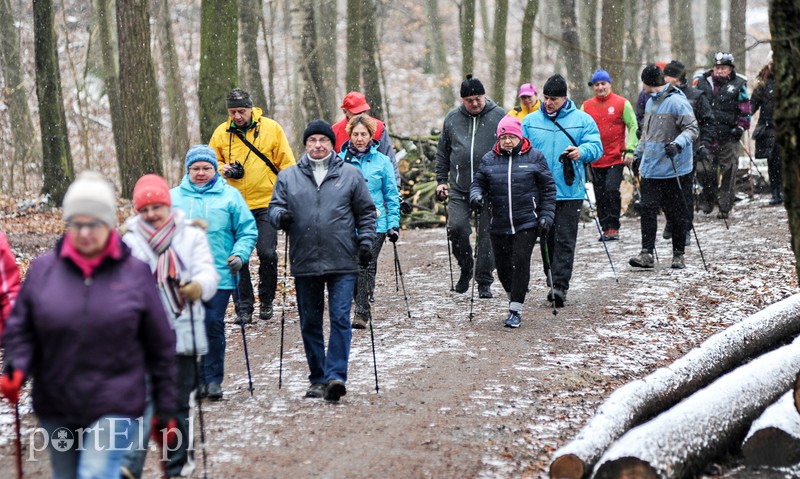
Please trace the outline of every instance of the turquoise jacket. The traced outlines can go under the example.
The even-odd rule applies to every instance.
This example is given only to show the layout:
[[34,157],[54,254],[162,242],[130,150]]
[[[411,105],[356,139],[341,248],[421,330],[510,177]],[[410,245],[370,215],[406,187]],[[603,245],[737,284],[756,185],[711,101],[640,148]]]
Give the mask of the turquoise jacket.
[[212,186],[198,187],[191,183],[188,174],[183,177],[180,186],[171,189],[170,194],[174,208],[178,208],[186,213],[187,218],[193,219],[198,218],[204,220],[208,225],[207,234],[215,267],[221,278],[218,290],[233,290],[235,286],[233,277],[227,265],[227,258],[233,254],[239,256],[246,265],[257,241],[258,233],[255,220],[246,203],[238,190],[229,185],[218,173]]
[[393,167],[389,157],[379,152],[377,142],[373,142],[369,152],[359,159],[348,153],[349,140],[343,144],[339,157],[346,162],[358,168],[366,179],[368,189],[378,212],[378,217],[376,223],[376,232],[385,233],[392,228],[399,228],[400,223],[399,202],[399,194],[395,180]]

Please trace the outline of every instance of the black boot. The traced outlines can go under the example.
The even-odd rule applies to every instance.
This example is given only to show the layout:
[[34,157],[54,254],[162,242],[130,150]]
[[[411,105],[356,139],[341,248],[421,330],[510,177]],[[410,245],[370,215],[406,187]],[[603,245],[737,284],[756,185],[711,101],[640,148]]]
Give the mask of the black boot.
[[469,288],[472,277],[472,272],[466,269],[462,269],[459,279],[454,288],[454,291],[458,293],[465,293]]

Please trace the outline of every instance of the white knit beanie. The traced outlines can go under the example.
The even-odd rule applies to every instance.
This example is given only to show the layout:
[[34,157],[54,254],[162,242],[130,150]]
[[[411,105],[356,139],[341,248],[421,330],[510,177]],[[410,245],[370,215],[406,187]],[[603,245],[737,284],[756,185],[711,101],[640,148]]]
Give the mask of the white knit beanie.
[[65,221],[76,215],[86,215],[94,217],[106,224],[111,228],[115,227],[117,222],[116,199],[114,187],[102,174],[92,171],[84,171],[79,174],[76,179],[69,187],[64,197],[63,204],[63,217]]

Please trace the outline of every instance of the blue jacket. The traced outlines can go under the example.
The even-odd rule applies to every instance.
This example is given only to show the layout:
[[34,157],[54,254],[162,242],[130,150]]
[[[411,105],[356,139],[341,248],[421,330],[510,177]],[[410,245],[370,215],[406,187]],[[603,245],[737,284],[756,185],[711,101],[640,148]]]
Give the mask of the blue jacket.
[[[693,166],[693,155],[692,144],[699,131],[692,107],[681,90],[668,84],[657,93],[650,95],[646,105],[641,139],[633,155],[641,160],[640,173],[643,178],[652,179],[669,179],[678,176],[683,176],[691,173]],[[669,142],[674,142],[682,149],[674,158],[674,164],[665,154],[664,148]]]
[[590,115],[577,109],[572,101],[568,98],[565,104],[557,116],[556,121],[570,134],[577,144],[580,151],[580,157],[577,161],[573,161],[573,167],[575,171],[575,180],[571,186],[567,185],[564,179],[563,167],[558,158],[568,147],[575,146],[563,131],[556,125],[554,121],[547,117],[544,108],[527,115],[522,122],[523,135],[530,140],[532,147],[542,152],[546,159],[556,184],[557,194],[556,201],[577,200],[583,200],[586,194],[584,189],[585,177],[584,165],[595,161],[603,155],[603,149],[600,135],[597,125]]
[[544,157],[538,150],[532,149],[527,139],[523,139],[522,143],[510,153],[502,151],[497,145],[483,157],[470,189],[470,198],[474,199],[480,195],[487,199],[491,210],[490,235],[512,235],[519,231],[538,227],[540,217],[545,219],[549,224],[553,224],[555,215],[556,187],[551,173]]
[[233,290],[235,286],[233,277],[227,265],[227,258],[234,253],[247,263],[258,238],[258,233],[255,220],[239,191],[227,183],[218,173],[212,186],[198,187],[190,182],[188,174],[183,177],[180,186],[170,189],[173,207],[181,209],[189,219],[201,218],[208,223],[207,235],[214,261],[215,267],[221,278],[218,290]]
[[399,202],[399,195],[391,161],[389,157],[378,151],[379,144],[375,143],[370,147],[370,151],[359,159],[348,152],[349,139],[343,145],[339,155],[346,163],[351,164],[360,170],[366,180],[369,192],[374,202],[378,212],[378,217],[376,223],[376,232],[385,233],[392,228],[399,228],[400,223]]

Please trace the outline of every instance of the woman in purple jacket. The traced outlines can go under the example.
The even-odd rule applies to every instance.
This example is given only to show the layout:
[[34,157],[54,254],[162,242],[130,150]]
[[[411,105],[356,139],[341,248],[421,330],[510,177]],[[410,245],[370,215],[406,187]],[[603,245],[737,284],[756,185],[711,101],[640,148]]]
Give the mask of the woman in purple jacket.
[[133,257],[114,229],[117,218],[113,186],[97,173],[85,172],[69,187],[63,202],[63,216],[67,223],[67,231],[51,251],[38,258],[32,263],[4,332],[5,370],[0,381],[0,392],[13,404],[18,402],[21,385],[28,376],[33,378],[33,408],[44,431],[54,478],[102,478],[119,477],[121,457],[132,446],[129,438],[145,408],[145,374],[150,375],[156,412],[157,431],[174,421],[172,411],[176,402],[175,378],[176,372],[175,339],[148,265]]

